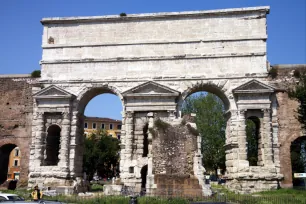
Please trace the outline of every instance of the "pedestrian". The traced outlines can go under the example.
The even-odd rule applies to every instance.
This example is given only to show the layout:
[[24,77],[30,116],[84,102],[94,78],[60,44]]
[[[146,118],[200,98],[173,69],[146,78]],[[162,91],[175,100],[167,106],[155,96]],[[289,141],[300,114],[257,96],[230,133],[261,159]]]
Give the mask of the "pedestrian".
[[31,194],[31,196],[34,201],[40,201],[38,200],[42,199],[43,194],[41,190],[38,188],[38,185],[35,185],[34,190]]

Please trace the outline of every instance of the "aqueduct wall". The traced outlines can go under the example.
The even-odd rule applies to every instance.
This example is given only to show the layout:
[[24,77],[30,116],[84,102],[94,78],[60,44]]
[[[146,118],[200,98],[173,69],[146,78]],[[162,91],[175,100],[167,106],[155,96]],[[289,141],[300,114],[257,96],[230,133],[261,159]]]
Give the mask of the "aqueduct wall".
[[[163,172],[155,175],[154,167],[161,161],[154,161],[154,156],[151,150],[155,140],[148,131],[149,148],[147,156],[143,157],[143,145],[144,136],[142,132],[145,124],[152,128],[154,120],[160,118],[170,123],[174,123],[180,119],[180,110],[183,99],[196,91],[209,91],[219,96],[225,104],[227,121],[226,140],[226,161],[228,181],[229,186],[239,192],[251,192],[276,188],[283,175],[287,163],[281,162],[282,151],[287,151],[281,145],[287,135],[280,113],[289,115],[292,123],[297,124],[292,117],[293,112],[285,112],[287,105],[296,107],[297,104],[286,98],[286,94],[280,93],[276,82],[269,79],[266,55],[266,16],[269,11],[268,7],[248,8],[193,12],[130,15],[126,17],[112,16],[63,18],[50,18],[41,20],[44,27],[43,40],[43,54],[41,62],[42,75],[38,83],[44,88],[33,87],[33,110],[32,137],[30,149],[29,187],[36,183],[72,186],[74,181],[82,177],[83,130],[84,110],[88,102],[97,95],[103,93],[114,93],[123,101],[123,117],[121,149],[120,176],[125,185],[141,187],[141,169],[147,165],[147,189],[157,188],[158,182],[154,177],[164,178]],[[250,166],[247,160],[245,124],[246,117],[255,111],[261,118],[261,142],[262,162],[256,166]],[[48,137],[47,130],[51,125],[57,125],[60,129],[59,162],[55,165],[46,164],[47,153],[45,143]],[[196,152],[194,152],[193,173],[200,183],[202,170],[196,161]]]
[[0,144],[0,167],[1,185],[6,180],[7,176],[8,157],[11,150],[17,145],[20,149],[22,157],[20,167],[20,178],[22,182],[28,181],[29,157],[30,156],[29,145],[31,141],[32,118],[33,108],[32,85],[36,80],[27,75],[0,75]]

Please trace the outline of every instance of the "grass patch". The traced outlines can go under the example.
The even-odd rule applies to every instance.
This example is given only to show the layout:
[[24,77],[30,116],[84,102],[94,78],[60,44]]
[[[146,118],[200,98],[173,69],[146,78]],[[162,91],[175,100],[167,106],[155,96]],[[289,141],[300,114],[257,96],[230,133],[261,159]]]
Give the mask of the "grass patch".
[[94,183],[94,184],[91,185],[91,190],[92,192],[103,191],[103,185]]

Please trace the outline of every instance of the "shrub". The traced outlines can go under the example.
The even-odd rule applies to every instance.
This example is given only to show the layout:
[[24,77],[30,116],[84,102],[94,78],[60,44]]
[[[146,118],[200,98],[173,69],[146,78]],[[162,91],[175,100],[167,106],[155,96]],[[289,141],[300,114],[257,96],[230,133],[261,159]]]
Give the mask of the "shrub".
[[36,78],[42,77],[41,76],[41,71],[39,70],[35,70],[31,73],[31,77]]
[[272,67],[269,72],[269,76],[270,75],[272,79],[276,78],[278,74],[278,72],[277,68],[273,67]]
[[190,133],[195,136],[198,136],[199,135],[199,131],[195,128],[193,127],[189,124],[187,124],[187,128]]
[[169,125],[168,123],[161,120],[162,119],[158,119],[156,120],[155,120],[154,124],[157,129],[165,131],[170,127],[170,123]]
[[294,70],[293,76],[296,78],[300,78],[301,74],[299,70]]
[[127,14],[123,12],[121,14],[120,12],[120,17],[124,17],[128,15]]

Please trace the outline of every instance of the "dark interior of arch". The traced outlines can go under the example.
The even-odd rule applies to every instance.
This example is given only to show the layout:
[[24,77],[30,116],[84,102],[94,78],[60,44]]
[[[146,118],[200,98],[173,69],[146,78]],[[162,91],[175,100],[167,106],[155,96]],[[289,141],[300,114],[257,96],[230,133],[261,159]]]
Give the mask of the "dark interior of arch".
[[259,160],[260,155],[258,154],[259,150],[258,151],[259,145],[258,146],[259,136],[260,126],[260,122],[259,118],[253,116],[246,119],[246,126],[247,146],[247,156],[250,166],[257,166],[260,159]]
[[9,156],[11,152],[16,146],[15,144],[7,144],[0,147],[0,184],[4,183],[7,179],[8,168],[9,160]]
[[142,167],[141,172],[141,182],[142,180],[141,187],[142,189],[146,188],[146,179],[148,168],[148,166],[146,165]]
[[57,165],[57,164],[59,160],[58,155],[59,157],[60,141],[60,136],[61,130],[59,126],[57,125],[51,125],[48,129],[47,133],[48,132],[46,140],[46,158],[44,163],[46,166],[53,165]]
[[148,138],[148,124],[146,124],[143,129],[143,138],[144,136],[143,145],[143,157],[147,157],[148,153],[148,143],[149,145]]
[[211,84],[205,84],[207,85],[202,85],[194,87],[189,93],[186,97],[186,98],[192,94],[198,92],[208,92],[214,94],[219,97],[222,101],[224,105],[224,109],[225,111],[229,110],[230,106],[230,103],[228,98],[227,97],[220,88],[215,85]]
[[[306,171],[306,147],[306,136],[302,136],[304,137],[300,137],[292,142],[291,145],[290,151],[291,153],[291,160],[292,174],[297,173],[305,173]],[[304,181],[302,178],[294,178],[294,175],[293,178],[293,186],[305,186]]]

